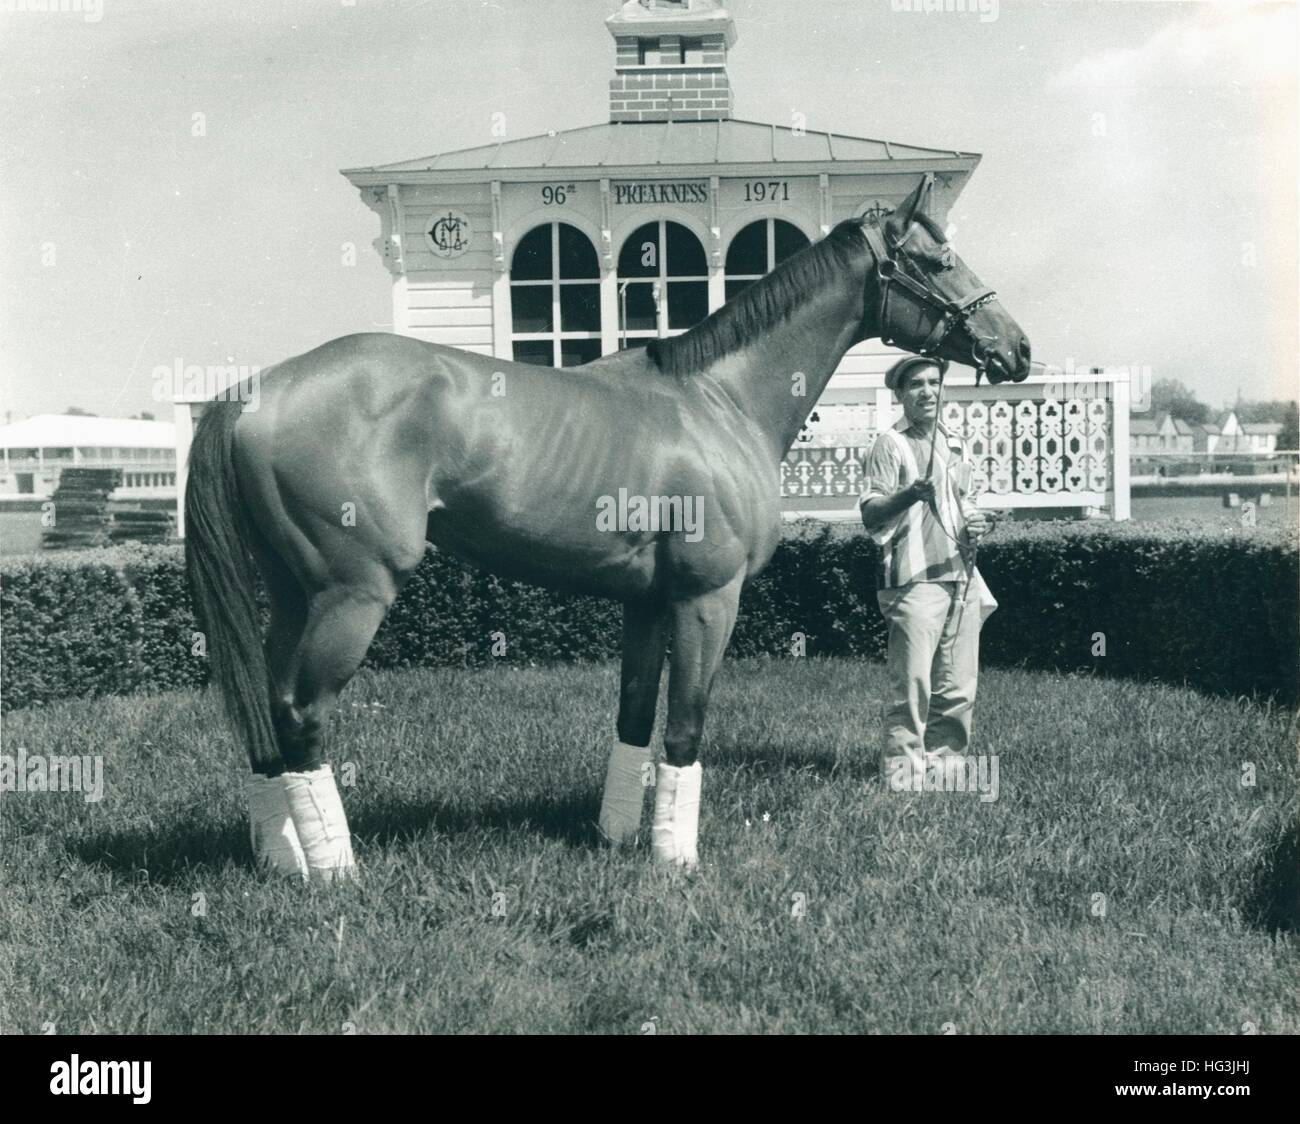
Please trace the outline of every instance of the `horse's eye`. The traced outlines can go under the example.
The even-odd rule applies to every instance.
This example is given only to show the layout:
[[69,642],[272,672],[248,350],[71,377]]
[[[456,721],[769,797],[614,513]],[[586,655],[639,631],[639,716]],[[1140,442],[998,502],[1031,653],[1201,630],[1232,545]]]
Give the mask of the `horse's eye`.
[[940,267],[945,270],[954,268],[955,262],[953,248],[949,245],[945,245],[941,247],[940,256]]

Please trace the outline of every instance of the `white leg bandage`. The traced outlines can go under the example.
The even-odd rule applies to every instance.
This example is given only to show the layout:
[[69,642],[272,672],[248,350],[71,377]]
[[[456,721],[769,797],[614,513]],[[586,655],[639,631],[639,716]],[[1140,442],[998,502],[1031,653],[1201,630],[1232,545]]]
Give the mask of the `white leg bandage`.
[[640,829],[645,791],[651,778],[651,751],[649,747],[637,747],[618,742],[612,751],[609,759],[598,826],[606,839],[613,843],[622,843],[634,838]]
[[312,880],[327,881],[354,876],[355,866],[346,816],[330,765],[325,764],[309,772],[285,772],[279,779],[283,781],[287,800]]
[[702,769],[698,761],[688,767],[675,767],[662,762],[658,767],[652,836],[653,850],[656,860],[694,868],[698,863],[697,845]]
[[249,814],[251,843],[256,863],[276,873],[306,879],[309,871],[280,777],[272,778],[253,773],[248,779],[246,789]]

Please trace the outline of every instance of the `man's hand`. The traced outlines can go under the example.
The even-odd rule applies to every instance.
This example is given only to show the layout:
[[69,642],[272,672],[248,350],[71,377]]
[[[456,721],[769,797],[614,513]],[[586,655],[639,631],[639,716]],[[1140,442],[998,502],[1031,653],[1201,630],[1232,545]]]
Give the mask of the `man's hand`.
[[864,526],[870,531],[874,531],[899,514],[918,502],[924,502],[933,506],[935,498],[935,487],[933,481],[928,479],[918,479],[906,487],[901,488],[887,497],[877,496],[863,503],[861,507],[861,515]]
[[994,528],[994,520],[988,513],[982,510],[976,510],[966,522],[966,531],[971,542],[977,543]]
[[905,498],[906,506],[910,507],[917,502],[923,502],[927,504],[933,504],[935,500],[935,487],[932,479],[926,478],[919,478],[900,492]]

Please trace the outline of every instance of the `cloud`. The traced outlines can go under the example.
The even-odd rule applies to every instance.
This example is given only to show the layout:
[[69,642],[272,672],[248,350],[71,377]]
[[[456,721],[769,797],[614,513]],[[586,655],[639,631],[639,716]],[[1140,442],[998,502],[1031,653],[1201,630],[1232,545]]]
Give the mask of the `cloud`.
[[1240,83],[1246,85],[1283,80],[1292,82],[1296,68],[1296,8],[1291,5],[1253,5],[1221,3],[1198,8],[1193,16],[1168,23],[1138,48],[1110,48],[1083,58],[1051,81],[1051,87],[1157,85],[1192,83],[1199,85]]

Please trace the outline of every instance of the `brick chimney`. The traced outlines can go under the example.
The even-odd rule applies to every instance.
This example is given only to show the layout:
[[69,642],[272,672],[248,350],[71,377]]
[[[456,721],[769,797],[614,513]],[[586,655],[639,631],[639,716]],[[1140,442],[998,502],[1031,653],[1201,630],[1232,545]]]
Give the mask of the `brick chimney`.
[[616,73],[610,84],[610,118],[611,122],[693,121],[726,119],[732,115],[732,98],[726,66],[727,52],[737,39],[733,19],[717,0],[629,0],[605,22],[616,44]]

